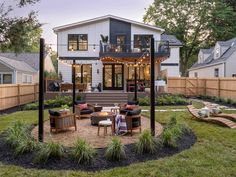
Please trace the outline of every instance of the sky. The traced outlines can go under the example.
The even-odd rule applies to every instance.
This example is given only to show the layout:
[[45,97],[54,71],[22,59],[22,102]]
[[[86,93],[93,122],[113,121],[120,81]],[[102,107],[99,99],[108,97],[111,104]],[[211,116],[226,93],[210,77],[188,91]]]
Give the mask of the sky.
[[[56,44],[56,36],[53,32],[52,28],[62,25],[80,21],[98,17],[110,14],[113,15],[137,21],[142,22],[143,16],[145,13],[145,9],[155,0],[39,0],[41,1],[33,5],[29,5],[23,8],[15,8],[11,15],[14,16],[25,16],[32,10],[38,11],[38,18],[40,22],[44,24],[42,27],[43,31],[42,37],[45,38],[46,43],[51,44]],[[5,2],[6,5],[14,5],[17,0],[0,0],[0,2]]]

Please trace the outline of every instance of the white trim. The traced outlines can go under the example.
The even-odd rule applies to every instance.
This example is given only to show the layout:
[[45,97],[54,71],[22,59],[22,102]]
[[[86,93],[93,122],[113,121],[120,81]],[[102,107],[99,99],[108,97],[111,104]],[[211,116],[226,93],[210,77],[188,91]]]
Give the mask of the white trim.
[[212,66],[223,64],[226,62],[220,62],[218,63],[212,64],[201,66],[194,68],[190,69],[192,68],[188,69],[188,71],[193,71],[198,69],[205,68]]
[[99,21],[106,20],[112,18],[118,20],[123,21],[140,26],[146,27],[152,29],[157,30],[162,32],[166,31],[165,30],[159,27],[158,27],[151,25],[135,21],[127,19],[124,18],[111,15],[105,15],[107,16],[103,16],[91,19],[78,22],[65,25],[60,26],[53,28],[53,30],[56,34],[58,31],[62,31],[68,28],[72,28],[78,26],[90,23],[93,23]]
[[[33,83],[33,75],[22,73],[22,83],[24,84]],[[26,82],[24,82],[24,76],[26,76]],[[29,78],[31,78],[31,81],[28,81]]]

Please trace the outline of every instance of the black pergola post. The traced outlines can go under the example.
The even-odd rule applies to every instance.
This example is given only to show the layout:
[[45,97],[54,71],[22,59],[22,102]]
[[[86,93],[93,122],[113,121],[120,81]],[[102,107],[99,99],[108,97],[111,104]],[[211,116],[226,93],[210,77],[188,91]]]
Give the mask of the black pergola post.
[[150,80],[151,78],[150,83],[151,81],[150,86],[150,114],[151,132],[154,137],[155,135],[155,58],[154,54],[155,56],[154,42],[154,38],[151,38],[151,50],[150,61],[151,59],[150,64]]
[[76,97],[76,93],[75,95],[76,88],[76,84],[75,69],[75,60],[73,60],[72,69],[72,75],[73,89],[73,94],[72,99],[73,99],[72,103],[73,109],[73,113],[75,113],[75,106],[74,108]]
[[135,77],[134,78],[134,84],[135,82],[134,87],[134,99],[137,103],[137,69],[136,62],[137,62],[135,58],[134,72]]
[[45,42],[43,38],[40,38],[40,44],[39,61],[39,99],[38,97],[39,102],[38,123],[38,140],[41,142],[43,142],[44,138],[43,131],[44,133],[44,124],[43,126],[44,118],[44,51]]

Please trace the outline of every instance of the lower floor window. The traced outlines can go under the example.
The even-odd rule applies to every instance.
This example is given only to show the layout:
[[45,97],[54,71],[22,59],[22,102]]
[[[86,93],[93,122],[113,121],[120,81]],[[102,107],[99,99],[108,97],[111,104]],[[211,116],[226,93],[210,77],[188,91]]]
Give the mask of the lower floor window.
[[215,77],[219,77],[219,68],[216,68],[214,71],[214,75]]
[[12,84],[13,82],[13,77],[12,73],[0,73],[0,84]]
[[79,83],[92,84],[92,65],[90,64],[84,64],[82,65],[76,65],[76,82]]
[[32,75],[25,74],[23,74],[22,78],[23,76],[22,80],[22,83],[32,83]]
[[[137,68],[137,79],[140,80],[150,80],[150,65],[139,65]],[[128,79],[130,80],[134,80],[135,76],[135,67],[133,66],[129,66],[128,69]]]

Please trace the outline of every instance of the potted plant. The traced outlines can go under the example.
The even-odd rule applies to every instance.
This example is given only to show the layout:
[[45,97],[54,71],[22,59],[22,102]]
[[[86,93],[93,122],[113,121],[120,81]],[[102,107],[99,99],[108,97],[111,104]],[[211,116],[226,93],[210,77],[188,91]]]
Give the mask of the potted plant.
[[109,37],[107,36],[105,36],[101,34],[100,37],[101,35],[101,41],[103,48],[104,52],[106,50],[108,43]]

